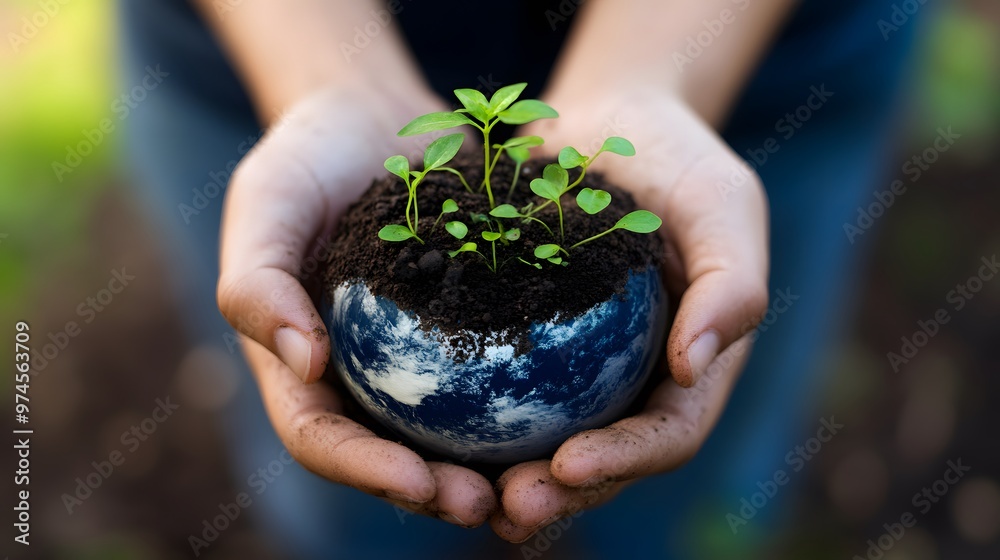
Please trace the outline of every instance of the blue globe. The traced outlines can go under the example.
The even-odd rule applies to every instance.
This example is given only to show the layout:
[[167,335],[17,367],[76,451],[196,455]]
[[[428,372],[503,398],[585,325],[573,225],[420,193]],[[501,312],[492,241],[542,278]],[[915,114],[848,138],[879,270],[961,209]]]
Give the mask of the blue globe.
[[385,298],[374,296],[364,283],[346,283],[335,288],[326,316],[335,368],[356,400],[381,423],[418,444],[461,461],[505,463],[536,459],[550,454],[571,435],[580,431],[606,425],[618,418],[638,394],[663,350],[668,307],[657,268],[630,273],[624,291],[571,319],[532,324],[529,331],[532,350],[519,356],[512,345],[498,343],[496,333],[479,333],[479,351],[468,352],[469,358],[457,361],[448,336],[436,329],[421,329],[421,319]]

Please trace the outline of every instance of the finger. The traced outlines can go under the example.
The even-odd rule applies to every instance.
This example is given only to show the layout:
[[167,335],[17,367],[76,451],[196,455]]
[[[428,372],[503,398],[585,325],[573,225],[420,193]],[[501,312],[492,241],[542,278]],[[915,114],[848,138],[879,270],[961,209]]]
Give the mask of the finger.
[[218,299],[221,312],[235,328],[277,355],[303,382],[313,382],[322,376],[329,354],[329,341],[325,327],[299,277],[299,268],[308,247],[327,224],[332,209],[328,209],[316,179],[302,164],[282,153],[278,139],[263,144],[248,156],[234,174],[225,202],[221,239],[221,257]]
[[379,438],[368,429],[343,416],[340,399],[328,384],[303,385],[282,362],[265,348],[246,337],[241,337],[245,354],[257,379],[267,413],[279,437],[291,455],[306,469],[332,481],[356,488],[373,495],[411,503],[425,503],[435,498],[438,485],[430,468],[415,452],[402,445]]
[[720,365],[694,387],[685,389],[668,378],[656,388],[642,411],[635,416],[623,419],[605,428],[581,432],[568,439],[556,452],[552,461],[552,475],[566,486],[585,487],[606,482],[628,480],[676,469],[694,456],[711,431],[721,414],[732,388],[749,355],[750,339],[746,337],[737,342],[720,357]]
[[614,497],[623,487],[623,483],[610,483],[584,488],[574,488],[562,484],[551,474],[550,461],[544,460],[520,464],[509,469],[497,483],[502,493],[501,501],[503,508],[491,520],[491,526],[498,535],[511,542],[523,542],[536,532],[566,516],[575,516],[585,509],[602,504]]
[[422,504],[418,504],[389,500],[395,505],[409,511],[441,519],[449,523],[468,528],[477,527],[487,521],[497,510],[498,502],[492,485],[484,476],[469,469],[448,463],[433,462],[427,463],[433,475],[437,489],[434,499]]
[[[728,158],[708,158],[695,164],[670,193],[664,215],[669,217],[668,234],[678,250],[688,285],[681,298],[667,344],[667,355],[672,377],[683,387],[693,386],[721,352],[754,328],[766,310],[768,298],[768,232],[766,200],[757,178]],[[736,172],[747,173],[742,186],[726,199],[719,198],[713,187],[717,182],[726,181]]]

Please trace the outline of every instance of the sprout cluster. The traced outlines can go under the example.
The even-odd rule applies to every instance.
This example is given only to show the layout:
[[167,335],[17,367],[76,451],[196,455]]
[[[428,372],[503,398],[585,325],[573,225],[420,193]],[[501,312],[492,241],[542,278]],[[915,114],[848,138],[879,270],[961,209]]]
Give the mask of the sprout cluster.
[[[409,162],[404,156],[396,155],[386,159],[385,168],[402,180],[408,191],[405,215],[406,225],[387,225],[377,235],[385,241],[398,242],[414,239],[423,244],[418,232],[419,212],[417,197],[418,187],[430,172],[455,173],[469,192],[485,192],[489,202],[489,215],[469,213],[471,226],[480,228],[479,237],[491,246],[484,254],[476,241],[467,241],[448,255],[453,258],[465,253],[478,255],[492,272],[498,272],[506,263],[497,261],[496,244],[510,245],[521,240],[521,231],[516,224],[532,222],[540,224],[551,238],[549,243],[538,244],[533,253],[535,263],[520,256],[516,260],[539,269],[543,262],[566,267],[572,251],[613,231],[622,230],[646,234],[656,231],[662,223],[659,217],[646,210],[633,211],[623,217],[610,229],[566,247],[562,198],[578,187],[596,158],[605,152],[627,157],[635,156],[635,147],[625,138],[609,137],[595,154],[588,156],[569,146],[560,151],[557,164],[548,164],[540,177],[530,182],[530,190],[541,199],[519,209],[510,204],[497,204],[491,179],[492,173],[504,151],[515,164],[515,173],[508,190],[508,200],[516,189],[521,166],[530,159],[530,148],[541,146],[545,140],[536,136],[515,137],[501,144],[490,144],[490,133],[497,124],[522,125],[541,119],[558,117],[558,113],[544,102],[537,100],[517,100],[527,84],[521,83],[500,88],[489,100],[479,91],[472,89],[459,89],[454,92],[463,107],[452,112],[437,112],[417,117],[398,132],[400,137],[422,134],[468,125],[480,130],[483,140],[484,179],[476,190],[471,187],[461,172],[446,165],[457,155],[463,144],[464,135],[460,133],[446,135],[430,143],[425,151],[422,171],[411,170]],[[589,215],[598,214],[611,204],[611,193],[600,189],[580,188],[575,197],[577,205]],[[465,240],[470,232],[470,226],[459,220],[445,222],[445,230],[459,241]],[[558,231],[535,216],[538,212],[554,202],[559,218]],[[458,213],[459,208],[454,199],[448,199],[443,204],[432,231],[446,214]],[[569,172],[574,170],[579,170],[571,182]]]

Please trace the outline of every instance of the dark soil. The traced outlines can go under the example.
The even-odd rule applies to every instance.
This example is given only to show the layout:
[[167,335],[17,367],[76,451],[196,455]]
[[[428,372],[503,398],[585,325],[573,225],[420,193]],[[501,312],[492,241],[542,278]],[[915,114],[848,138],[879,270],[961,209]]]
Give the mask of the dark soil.
[[[420,219],[418,231],[425,244],[412,240],[395,244],[378,239],[377,232],[387,224],[405,224],[406,187],[393,175],[376,180],[362,198],[349,209],[333,239],[333,249],[327,277],[327,292],[346,281],[363,280],[375,295],[391,299],[402,309],[416,313],[425,329],[436,327],[459,342],[467,332],[506,331],[503,342],[516,344],[520,352],[527,349],[527,329],[532,323],[571,318],[623,291],[629,270],[645,270],[649,265],[659,266],[664,250],[659,236],[617,231],[570,252],[569,266],[556,266],[544,261],[542,271],[517,260],[517,256],[534,263],[533,249],[538,245],[558,242],[558,212],[553,204],[535,214],[555,232],[555,239],[538,223],[504,219],[507,228],[516,227],[522,231],[521,239],[506,245],[496,241],[497,273],[491,272],[480,256],[468,252],[449,259],[448,253],[467,242],[477,242],[480,251],[492,261],[491,244],[479,236],[486,224],[473,224],[469,213],[488,213],[489,207],[486,193],[469,193],[453,173],[431,173],[418,189]],[[562,198],[566,238],[564,248],[608,229],[622,216],[637,208],[630,194],[604,180],[599,174],[589,173],[580,187],[600,188],[612,193],[613,203],[598,215],[586,215],[575,202],[575,191]],[[518,208],[541,200],[529,190],[530,181],[539,176],[543,167],[552,161],[533,161],[523,167],[516,191],[508,201],[507,194],[515,166],[502,159],[491,178],[497,205],[508,202]],[[482,179],[482,159],[462,154],[452,162],[475,188]],[[444,230],[445,221],[460,220],[471,230],[464,240],[458,240]],[[459,212],[446,215],[432,232],[432,227],[444,201],[450,197],[459,204]],[[578,172],[570,171],[571,182]]]

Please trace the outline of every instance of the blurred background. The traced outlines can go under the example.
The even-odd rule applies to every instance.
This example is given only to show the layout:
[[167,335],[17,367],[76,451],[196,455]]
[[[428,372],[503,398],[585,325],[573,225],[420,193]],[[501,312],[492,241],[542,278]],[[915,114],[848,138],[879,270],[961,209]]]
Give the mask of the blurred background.
[[[190,558],[189,537],[220,502],[231,500],[242,482],[231,479],[212,413],[227,404],[237,389],[236,356],[188,343],[170,297],[163,246],[145,222],[118,163],[124,133],[108,131],[84,154],[73,150],[104,118],[114,121],[118,92],[115,4],[109,1],[50,2],[59,9],[48,15],[36,0],[1,0],[0,7],[0,218],[0,314],[9,337],[15,320],[30,320],[36,349],[52,343],[33,377],[32,555],[12,547],[4,522],[4,549],[15,558]],[[977,274],[981,258],[1000,253],[1000,3],[994,0],[942,1],[924,31],[905,124],[899,132],[895,158],[886,162],[886,182],[903,178],[909,187],[861,238],[868,265],[855,280],[859,298],[846,338],[825,361],[835,380],[824,394],[821,409],[848,427],[811,459],[780,502],[790,521],[779,534],[761,536],[761,551],[727,550],[729,527],[717,517],[706,519],[702,539],[721,556],[784,558],[851,558],[869,549],[905,512],[918,512],[916,526],[881,556],[887,559],[1000,559],[1000,447],[994,430],[1000,427],[1000,359],[995,352],[1000,336],[1000,283],[969,284],[971,298],[958,310],[950,292]],[[64,496],[114,450],[133,449],[121,434],[149,416],[167,394],[184,406],[135,444],[134,451],[82,504],[66,504]],[[242,515],[204,555],[211,558],[278,558]],[[927,131],[949,126],[962,137],[911,184],[904,165],[929,147]],[[886,353],[900,351],[902,335],[918,343],[919,323],[945,307],[951,319],[895,372]],[[924,512],[913,497],[942,477],[951,460],[972,469]],[[116,272],[143,278],[117,293],[107,289]],[[2,417],[11,416],[12,383],[0,385]],[[2,344],[0,364],[13,364],[12,347]]]

